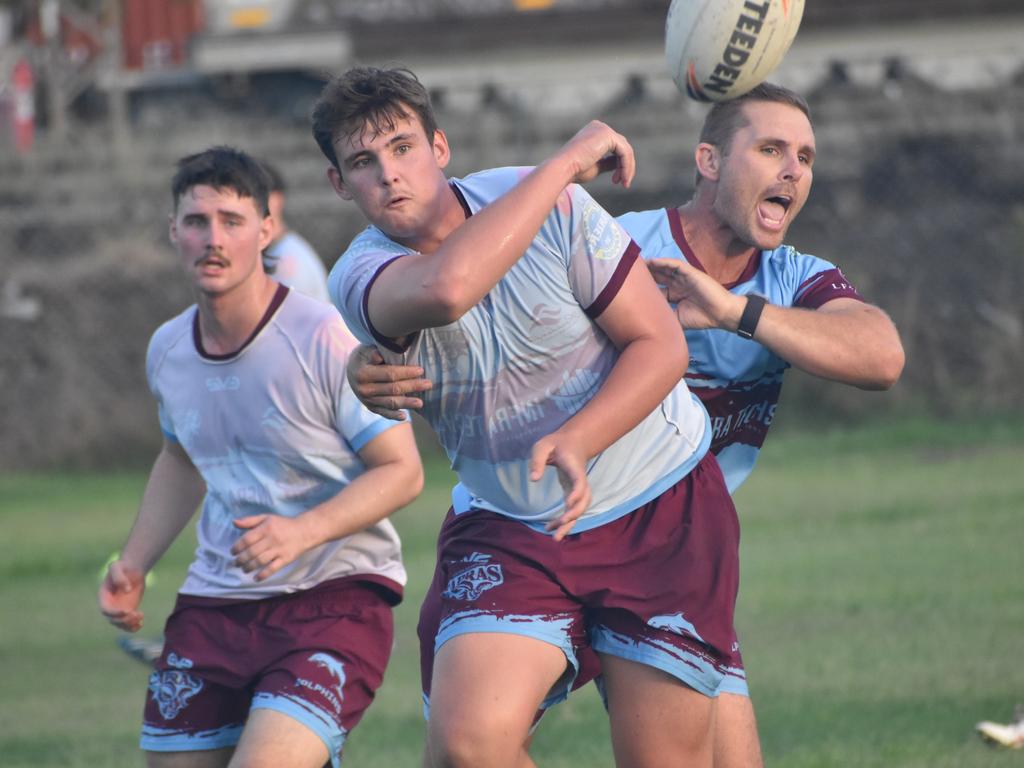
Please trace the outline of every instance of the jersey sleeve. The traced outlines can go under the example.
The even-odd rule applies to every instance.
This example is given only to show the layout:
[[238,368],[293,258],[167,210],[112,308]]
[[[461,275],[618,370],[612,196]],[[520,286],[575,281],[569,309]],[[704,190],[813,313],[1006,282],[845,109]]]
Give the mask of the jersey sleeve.
[[352,451],[357,452],[377,436],[392,427],[402,423],[374,414],[363,405],[349,385],[346,374],[348,358],[357,342],[340,318],[336,316],[320,328],[324,341],[320,369],[320,375],[329,394],[333,409],[333,419],[335,428],[348,444]]
[[405,253],[387,248],[363,234],[354,241],[332,270],[328,279],[328,291],[332,302],[340,312],[351,333],[362,343],[375,346],[379,345],[394,351],[401,351],[394,340],[378,332],[371,323],[368,314],[368,303],[369,292],[382,271],[394,260],[401,257]]
[[860,301],[865,301],[859,292],[838,267],[824,260],[811,256],[800,254],[803,270],[802,278],[793,298],[793,306],[808,309],[816,309],[829,301],[839,298],[850,298]]
[[156,401],[158,419],[161,431],[165,438],[175,443],[179,442],[170,418],[165,408],[164,401],[158,383],[157,372],[166,352],[162,339],[163,334],[158,330],[150,340],[147,350],[146,361],[146,376],[149,387]]
[[568,271],[571,288],[578,302],[592,319],[597,318],[615,298],[639,253],[639,248],[622,226],[580,186],[575,184],[568,187],[555,210],[555,215],[563,218],[568,252]]

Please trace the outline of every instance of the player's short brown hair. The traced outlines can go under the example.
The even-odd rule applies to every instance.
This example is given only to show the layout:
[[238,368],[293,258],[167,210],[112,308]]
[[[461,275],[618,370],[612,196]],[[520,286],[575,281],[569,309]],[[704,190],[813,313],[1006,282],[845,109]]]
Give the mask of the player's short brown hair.
[[372,133],[392,130],[396,121],[414,116],[418,118],[428,138],[431,142],[438,127],[428,92],[413,72],[405,68],[356,67],[329,81],[324,88],[312,112],[312,133],[322,152],[337,170],[341,171],[333,142],[340,136],[351,136],[368,128]]
[[[810,108],[803,96],[789,89],[765,81],[743,95],[724,101],[715,103],[706,116],[699,138],[699,143],[707,143],[718,147],[723,154],[728,154],[732,138],[737,131],[749,123],[742,108],[747,104],[754,102],[770,102],[791,106],[800,110],[811,120]],[[698,184],[701,178],[699,171],[696,178]]]

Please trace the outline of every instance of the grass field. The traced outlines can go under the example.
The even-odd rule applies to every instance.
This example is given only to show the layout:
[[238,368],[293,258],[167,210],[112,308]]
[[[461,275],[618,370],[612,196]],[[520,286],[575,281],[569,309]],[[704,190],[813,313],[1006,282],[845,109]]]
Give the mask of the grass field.
[[[757,472],[736,498],[743,526],[742,577],[738,622],[769,767],[902,766],[965,768],[1022,765],[1024,754],[987,748],[972,731],[978,719],[1007,720],[1016,701],[1024,702],[1024,422],[1017,420],[938,426],[913,421],[813,436],[781,433],[770,438]],[[0,663],[0,765],[9,768],[55,766],[100,768],[141,765],[136,743],[147,671],[115,648],[115,634],[94,608],[98,570],[127,532],[144,480],[142,472],[101,475],[0,475]],[[430,462],[427,489],[413,506],[396,515],[411,576],[407,600],[398,610],[396,651],[377,701],[346,746],[347,768],[416,766],[422,737],[415,631],[416,609],[432,568],[434,536],[447,503],[448,476],[442,464]],[[544,718],[532,751],[540,766],[612,766],[604,715],[595,692],[585,689]],[[178,542],[159,566],[145,603],[148,619],[142,634],[157,635],[194,546],[190,539]]]

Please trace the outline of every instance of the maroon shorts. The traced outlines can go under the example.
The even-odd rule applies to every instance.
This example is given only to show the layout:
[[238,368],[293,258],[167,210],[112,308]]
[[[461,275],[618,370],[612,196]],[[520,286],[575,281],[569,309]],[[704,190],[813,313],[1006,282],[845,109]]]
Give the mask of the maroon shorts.
[[392,606],[400,599],[397,591],[361,577],[331,580],[310,590],[253,601],[226,600],[180,595],[165,628],[165,648],[150,678],[140,747],[152,751],[193,751],[235,746],[251,709],[273,709],[294,718],[314,731],[325,742],[333,763],[337,766],[345,735],[358,723],[381,683],[392,646],[393,634]]
[[659,668],[706,695],[716,696],[729,679],[744,675],[732,618],[738,586],[739,521],[716,460],[709,454],[694,470],[651,502],[611,522],[558,541],[509,517],[482,510],[447,515],[438,540],[438,559],[434,577],[421,609],[419,627],[422,684],[428,708],[434,654],[449,638],[469,632],[499,632],[531,636],[558,646],[581,678],[564,680],[543,705],[549,706],[600,672],[594,653],[610,654]]

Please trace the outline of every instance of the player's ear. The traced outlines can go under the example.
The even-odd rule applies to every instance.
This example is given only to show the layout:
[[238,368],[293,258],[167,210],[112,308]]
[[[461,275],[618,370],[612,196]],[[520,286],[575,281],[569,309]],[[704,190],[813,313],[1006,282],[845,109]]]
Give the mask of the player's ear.
[[274,221],[272,215],[268,214],[263,217],[260,225],[259,238],[259,247],[261,252],[270,245],[274,228]]
[[442,129],[436,129],[433,137],[432,146],[439,168],[445,168],[448,164],[451,158],[451,152],[446,135]]
[[177,245],[176,215],[173,212],[168,215],[168,231],[169,239],[172,245]]
[[339,170],[332,165],[327,168],[327,177],[332,187],[338,196],[345,200],[352,200],[353,196],[347,187]]
[[700,142],[695,151],[695,163],[698,172],[701,176],[710,181],[717,181],[719,177],[721,157],[718,148],[714,145],[704,142]]

